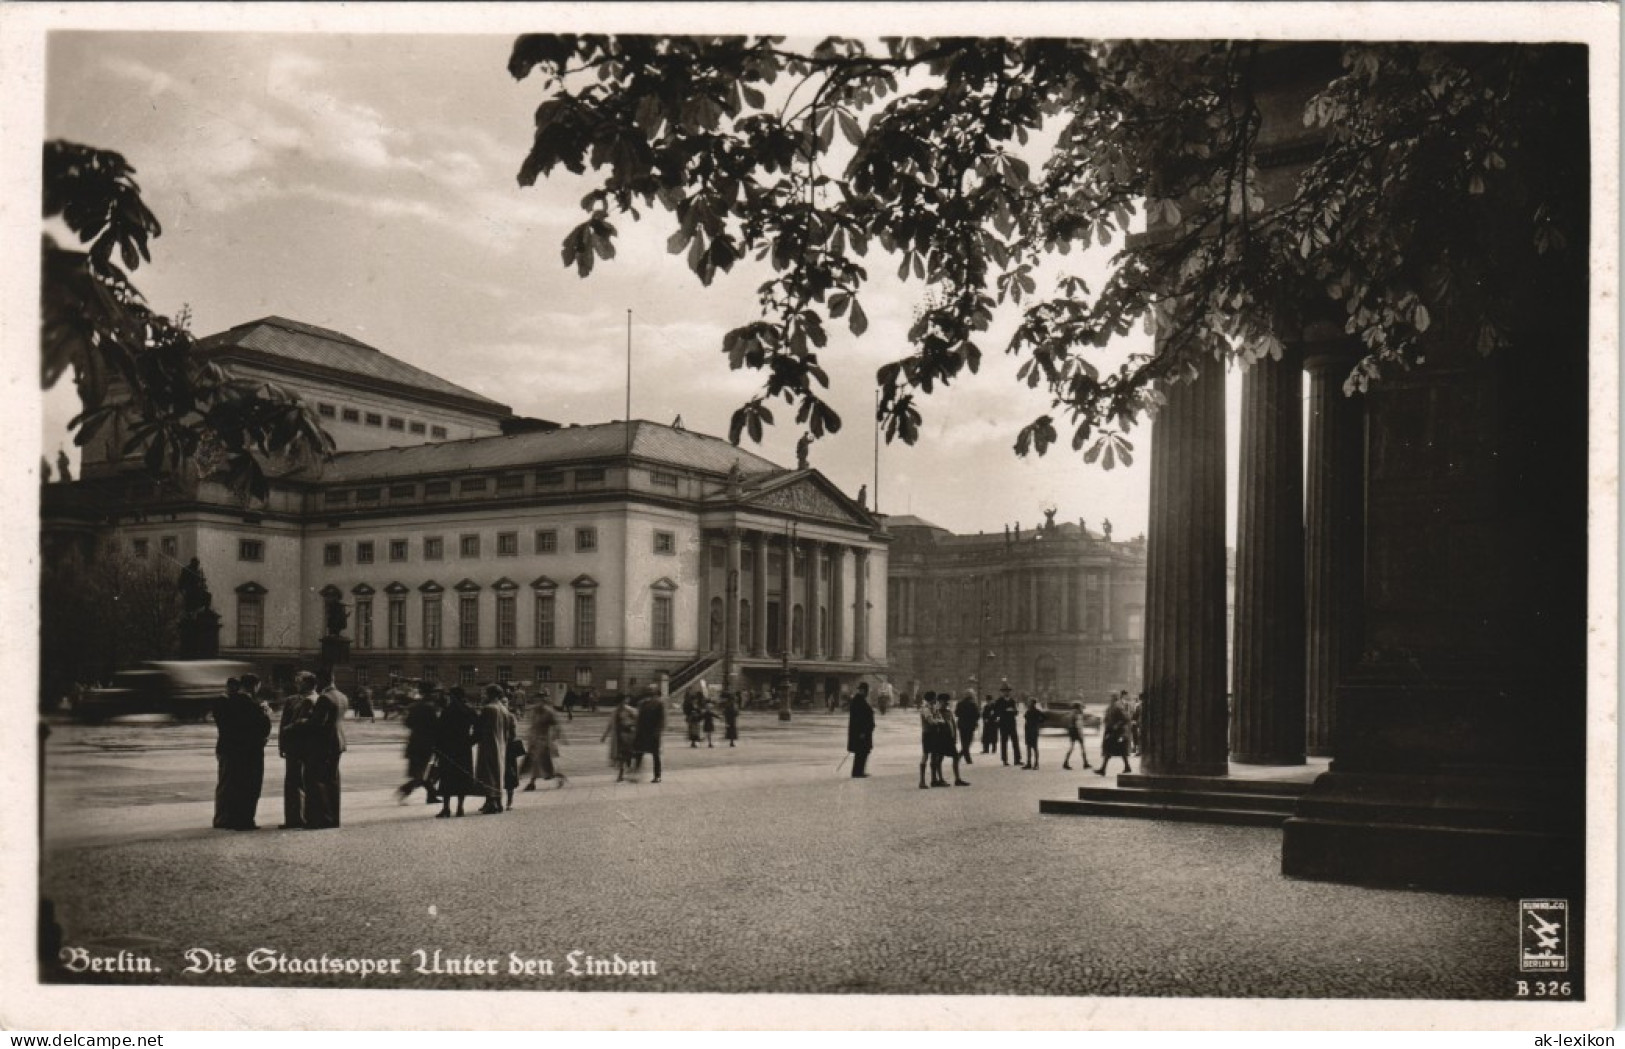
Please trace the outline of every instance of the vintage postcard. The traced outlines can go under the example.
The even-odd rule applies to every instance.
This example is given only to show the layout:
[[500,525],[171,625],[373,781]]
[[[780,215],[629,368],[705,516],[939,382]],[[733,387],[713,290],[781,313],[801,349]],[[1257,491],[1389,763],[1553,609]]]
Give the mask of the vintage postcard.
[[603,1028],[1612,1029],[1617,1017],[1618,8],[1591,4],[1072,4],[10,5],[0,9],[3,110],[7,528],[4,618],[10,701],[1,1023],[10,1030]]

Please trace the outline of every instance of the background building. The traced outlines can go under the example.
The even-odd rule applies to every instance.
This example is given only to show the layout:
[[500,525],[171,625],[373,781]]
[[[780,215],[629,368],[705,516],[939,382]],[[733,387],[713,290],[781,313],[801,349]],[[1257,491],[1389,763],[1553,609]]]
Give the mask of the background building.
[[1052,517],[1036,530],[1009,529],[1002,535],[957,535],[912,515],[889,518],[888,528],[895,537],[888,581],[888,629],[893,679],[900,691],[958,689],[979,678],[984,695],[1006,678],[1016,690],[1050,691],[1068,699],[1080,688],[1090,702],[1104,702],[1108,691],[1139,688],[1142,672],[1145,559],[1143,538],[1125,542],[1089,531],[1082,522],[1057,524]]
[[515,418],[511,410],[337,333],[271,317],[204,340],[201,347],[234,372],[280,382],[315,405],[341,450],[325,463],[280,473],[265,500],[244,497],[211,480],[176,477],[160,482],[101,447],[86,450],[85,479],[44,489],[42,529],[46,558],[124,556],[167,563],[176,575],[195,557],[206,575],[221,622],[220,655],[250,661],[279,683],[317,662],[331,598],[346,606],[350,659],[337,673],[341,686],[383,683],[393,676],[466,683],[491,680],[553,680],[612,691],[679,675],[766,689],[790,666],[805,691],[839,688],[885,666],[884,587],[887,541],[877,520],[813,468],[788,469],[708,435],[642,421],[567,427]]

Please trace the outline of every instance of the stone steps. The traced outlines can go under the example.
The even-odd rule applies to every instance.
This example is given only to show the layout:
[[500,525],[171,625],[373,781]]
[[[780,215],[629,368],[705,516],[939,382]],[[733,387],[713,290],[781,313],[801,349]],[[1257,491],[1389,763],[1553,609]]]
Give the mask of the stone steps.
[[1077,800],[1040,800],[1040,814],[1133,818],[1226,825],[1280,827],[1289,817],[1289,813],[1192,805],[1158,804],[1143,802]]
[[1040,800],[1040,814],[1118,817],[1242,826],[1280,827],[1293,815],[1298,799],[1310,786],[1308,780],[1250,779],[1227,777],[1123,775],[1116,780],[1117,786],[1080,787],[1077,800]]

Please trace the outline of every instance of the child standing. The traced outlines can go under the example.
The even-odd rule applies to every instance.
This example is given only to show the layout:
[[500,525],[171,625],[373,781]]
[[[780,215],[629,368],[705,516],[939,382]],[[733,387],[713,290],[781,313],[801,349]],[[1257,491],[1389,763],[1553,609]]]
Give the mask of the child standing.
[[1026,709],[1023,714],[1025,742],[1028,748],[1027,761],[1023,768],[1027,770],[1037,770],[1039,766],[1039,756],[1038,752],[1039,734],[1043,720],[1043,713],[1038,708],[1035,700],[1029,696],[1024,699]]

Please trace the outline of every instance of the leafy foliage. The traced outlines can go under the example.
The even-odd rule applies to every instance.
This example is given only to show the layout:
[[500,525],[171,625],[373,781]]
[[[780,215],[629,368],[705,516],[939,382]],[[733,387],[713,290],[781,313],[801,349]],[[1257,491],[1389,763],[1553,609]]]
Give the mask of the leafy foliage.
[[[868,328],[861,300],[872,251],[894,258],[897,273],[930,289],[909,333],[910,352],[878,370],[879,412],[888,439],[917,440],[920,396],[978,369],[996,309],[1019,309],[1021,321],[1005,350],[1022,358],[1021,379],[1050,393],[1054,410],[1021,429],[1016,451],[1041,453],[1059,439],[1057,414],[1071,431],[1071,447],[1108,467],[1133,455],[1124,433],[1161,401],[1158,384],[1191,378],[1206,359],[1278,357],[1309,328],[1329,322],[1365,349],[1347,382],[1351,390],[1442,345],[1498,349],[1539,284],[1530,275],[1566,252],[1571,266],[1585,230],[1585,54],[1579,47],[1441,44],[1266,45],[1257,42],[889,39],[877,45],[835,37],[795,50],[778,37],[521,36],[508,66],[519,80],[537,72],[547,91],[518,180],[526,186],[560,168],[595,180],[581,203],[588,218],[567,237],[563,259],[583,276],[614,253],[615,218],[659,206],[678,220],[669,246],[706,285],[744,257],[769,261],[774,275],[758,288],[759,317],[726,334],[729,366],[765,372],[764,389],[735,415],[730,436],[759,438],[771,399],[798,404],[797,420],[817,435],[840,422],[819,392],[829,385],[820,357],[837,322],[859,336]],[[1052,294],[1040,294],[1041,267],[1087,246],[1121,244],[1101,288],[1063,274]],[[1107,372],[1089,357],[1139,324],[1156,334],[1156,349]],[[1282,160],[1280,148],[1307,144],[1307,160]]]
[[44,146],[43,217],[60,219],[88,250],[63,249],[48,234],[43,237],[41,311],[42,385],[48,389],[72,368],[83,410],[71,423],[77,445],[85,445],[117,418],[127,436],[122,454],[140,453],[149,472],[160,475],[186,470],[221,477],[236,490],[262,497],[268,492],[267,464],[276,459],[298,459],[331,451],[332,443],[315,416],[290,393],[270,384],[234,380],[198,354],[184,317],[172,320],[150,310],[126,272],[151,259],[149,241],[162,233],[159,222],[142,200],[132,167],[119,154],[56,139]]
[[84,557],[76,550],[42,560],[40,590],[41,700],[51,706],[76,685],[107,682],[116,670],[139,661],[172,658],[178,653],[180,621],[183,607],[175,566],[159,559],[139,559],[107,547]]

